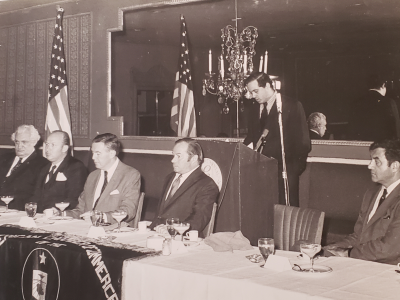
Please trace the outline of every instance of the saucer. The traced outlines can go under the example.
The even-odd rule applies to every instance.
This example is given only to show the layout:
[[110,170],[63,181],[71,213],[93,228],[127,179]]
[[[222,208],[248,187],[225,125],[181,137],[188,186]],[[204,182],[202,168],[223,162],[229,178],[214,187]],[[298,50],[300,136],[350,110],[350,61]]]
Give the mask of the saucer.
[[9,213],[15,213],[19,212],[19,210],[13,209],[8,209],[7,212],[5,208],[0,208],[0,213],[3,213],[1,214],[6,213],[6,214]]
[[332,268],[328,267],[329,266],[318,265],[314,265],[313,268],[314,271],[312,272],[310,271],[311,269],[310,263],[305,265],[297,265],[292,268],[293,271],[304,273],[328,273],[332,272]]
[[68,221],[73,219],[73,217],[69,216],[55,216],[48,218],[49,220],[58,221]]
[[190,247],[199,245],[202,240],[203,240],[202,238],[198,238],[198,240],[196,241],[190,241],[189,238],[184,238],[183,240],[183,244],[186,246]]

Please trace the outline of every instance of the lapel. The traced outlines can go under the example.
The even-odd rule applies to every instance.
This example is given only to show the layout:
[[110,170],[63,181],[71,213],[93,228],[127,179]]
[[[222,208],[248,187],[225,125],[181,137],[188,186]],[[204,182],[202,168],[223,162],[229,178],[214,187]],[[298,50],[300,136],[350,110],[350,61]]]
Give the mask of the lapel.
[[[193,173],[189,175],[189,176],[178,189],[172,197],[166,204],[165,200],[165,196],[164,194],[163,203],[165,205],[162,205],[163,211],[166,210],[176,202],[182,194],[196,182],[199,180],[202,173],[201,167],[199,166]],[[171,184],[171,181],[168,186],[168,188]]]
[[[56,176],[57,178],[58,173],[63,173],[65,168],[68,166],[69,159],[69,155],[67,155],[64,159],[60,165],[56,170],[54,174],[50,180],[44,185],[47,188],[53,186],[56,181]],[[50,168],[47,168],[45,180],[46,180],[48,172],[50,171],[51,165],[51,163],[49,167]]]
[[[386,215],[388,210],[391,207],[400,200],[400,183],[389,195],[377,209],[375,213],[372,217],[369,222],[365,224],[365,229],[366,229]],[[367,220],[370,213],[372,209],[378,193],[379,193],[380,189],[378,189],[371,201],[369,206],[368,213],[365,219]]]
[[[109,196],[112,191],[116,189],[118,185],[122,180],[124,175],[122,171],[123,165],[124,164],[120,161],[119,161],[116,169],[111,179],[104,190],[99,199],[97,205],[101,202],[106,200]],[[99,183],[100,176],[100,172],[99,175],[96,181],[97,182]],[[96,189],[97,188],[97,184],[96,183],[95,188]]]
[[[33,159],[36,158],[37,154],[35,150],[20,166],[20,167],[11,174],[8,178],[8,180],[13,180],[16,176],[24,171],[30,164]],[[9,170],[8,168],[7,172],[7,174]],[[12,164],[13,161],[11,161],[11,163]],[[10,164],[10,168],[11,166]]]

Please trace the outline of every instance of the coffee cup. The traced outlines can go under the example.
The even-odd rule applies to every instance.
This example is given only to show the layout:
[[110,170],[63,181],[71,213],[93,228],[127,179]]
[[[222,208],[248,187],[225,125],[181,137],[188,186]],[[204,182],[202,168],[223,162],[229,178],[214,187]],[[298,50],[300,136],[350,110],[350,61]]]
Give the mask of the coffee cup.
[[397,266],[398,270],[400,270],[400,263],[398,263]]
[[141,221],[139,222],[138,223],[138,231],[141,232],[146,232],[147,230],[147,221]]
[[48,209],[46,209],[43,211],[45,215],[46,219],[47,218],[53,217],[54,213],[52,208]]
[[190,231],[186,233],[186,237],[191,241],[198,241],[198,231],[196,230],[190,230]]

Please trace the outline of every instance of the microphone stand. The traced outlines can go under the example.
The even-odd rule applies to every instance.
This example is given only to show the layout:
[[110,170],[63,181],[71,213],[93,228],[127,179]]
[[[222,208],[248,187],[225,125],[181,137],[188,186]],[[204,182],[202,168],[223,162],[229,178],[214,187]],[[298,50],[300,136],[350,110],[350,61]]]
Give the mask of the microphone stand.
[[287,173],[286,164],[285,154],[284,143],[283,132],[282,111],[282,105],[281,94],[277,91],[276,97],[276,101],[278,114],[278,120],[280,132],[281,147],[282,157],[282,164],[283,168],[282,172],[282,176],[284,183],[285,197],[286,205],[290,207],[289,194],[289,190]]

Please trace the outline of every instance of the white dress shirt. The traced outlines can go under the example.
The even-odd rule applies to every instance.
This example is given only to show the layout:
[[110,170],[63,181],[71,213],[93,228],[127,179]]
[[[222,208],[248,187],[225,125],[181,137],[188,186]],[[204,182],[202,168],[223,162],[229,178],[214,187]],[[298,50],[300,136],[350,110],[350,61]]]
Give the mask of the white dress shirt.
[[[191,174],[198,168],[200,167],[198,166],[192,170],[183,174],[176,173],[174,179],[173,178],[172,183],[180,176],[181,176],[180,183],[179,181],[178,190],[183,183],[190,175]],[[166,197],[164,200],[167,199],[169,194],[172,187],[172,184],[171,184],[168,190],[168,194],[167,192]]]

